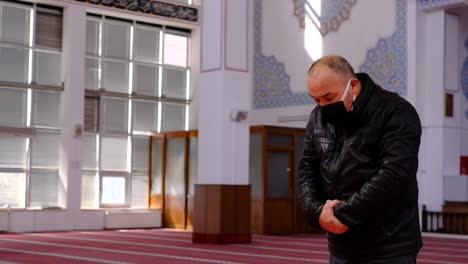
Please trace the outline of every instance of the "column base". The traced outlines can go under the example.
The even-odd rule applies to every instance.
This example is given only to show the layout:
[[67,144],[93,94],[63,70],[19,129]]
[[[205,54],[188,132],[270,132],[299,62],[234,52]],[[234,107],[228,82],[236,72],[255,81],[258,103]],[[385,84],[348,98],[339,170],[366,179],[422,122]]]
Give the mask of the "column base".
[[251,189],[250,185],[203,185],[195,184],[195,191],[193,217],[193,228],[192,239],[193,243],[227,244],[242,243],[251,243]]

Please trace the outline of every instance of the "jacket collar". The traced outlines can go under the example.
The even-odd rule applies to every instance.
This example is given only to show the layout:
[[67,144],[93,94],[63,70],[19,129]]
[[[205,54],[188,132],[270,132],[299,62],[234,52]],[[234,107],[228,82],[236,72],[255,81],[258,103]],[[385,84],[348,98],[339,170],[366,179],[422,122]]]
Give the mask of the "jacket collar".
[[376,85],[369,75],[365,73],[357,73],[356,75],[359,80],[361,84],[361,92],[357,98],[356,99],[353,105],[353,112],[356,117],[361,117],[366,107],[371,96],[375,89]]

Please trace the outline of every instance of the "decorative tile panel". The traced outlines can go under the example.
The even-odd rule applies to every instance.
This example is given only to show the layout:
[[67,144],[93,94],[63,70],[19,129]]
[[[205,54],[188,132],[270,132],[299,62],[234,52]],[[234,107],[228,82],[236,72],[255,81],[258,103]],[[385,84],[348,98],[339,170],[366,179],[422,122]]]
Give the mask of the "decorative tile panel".
[[348,19],[351,9],[355,4],[358,0],[327,0],[321,2],[321,10],[315,10],[310,3],[310,1],[317,1],[315,0],[293,0],[294,6],[294,14],[299,20],[301,28],[305,28],[305,17],[309,16],[314,24],[321,33],[322,35],[326,35],[329,32],[333,31],[337,31],[341,23]]
[[[460,76],[461,76],[461,85],[463,92],[463,94],[467,102],[468,102],[468,55],[465,59],[464,63],[463,63]],[[467,38],[464,43],[465,47],[468,53],[468,38]],[[465,117],[468,121],[468,108],[465,113]]]
[[193,22],[198,22],[198,10],[197,8],[174,4],[161,1],[151,0],[74,0],[76,1],[99,5],[107,6],[122,9],[133,11],[146,13],[155,15],[165,17]]
[[255,54],[254,63],[254,100],[253,105],[254,109],[271,108],[299,105],[312,104],[312,99],[306,92],[293,94],[290,88],[290,77],[287,73],[284,67],[284,64],[280,62],[273,56],[265,56],[262,52],[261,24],[262,0],[255,0],[255,9],[254,32],[255,36],[254,43]]
[[[293,93],[290,88],[290,77],[284,68],[284,64],[280,62],[273,56],[267,56],[263,54],[261,34],[262,27],[261,22],[263,0],[255,0],[255,36],[254,51],[255,55],[254,62],[254,100],[253,105],[254,109],[271,108],[313,104],[313,100],[307,92],[299,93]],[[376,46],[368,51],[365,62],[358,70],[368,72],[374,80],[385,88],[399,93],[403,95],[407,95],[407,0],[395,0],[396,6],[396,30],[393,35],[388,38],[379,39]],[[298,9],[296,5],[296,12],[303,12]]]
[[386,89],[403,95],[407,95],[407,12],[407,0],[396,0],[396,31],[391,37],[379,39],[376,46],[368,51],[365,62],[359,69],[362,72],[366,72],[373,78],[375,82],[379,84]]

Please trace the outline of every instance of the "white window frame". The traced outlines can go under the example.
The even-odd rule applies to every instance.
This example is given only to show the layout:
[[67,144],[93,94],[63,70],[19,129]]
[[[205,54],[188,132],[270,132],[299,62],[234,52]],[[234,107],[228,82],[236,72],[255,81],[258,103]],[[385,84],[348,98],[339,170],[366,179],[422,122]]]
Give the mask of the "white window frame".
[[[60,135],[61,131],[60,127],[51,127],[38,125],[32,126],[32,92],[36,90],[63,92],[63,79],[60,86],[39,85],[34,82],[34,76],[35,62],[34,57],[36,51],[61,55],[61,71],[63,68],[63,50],[55,49],[36,45],[36,20],[38,8],[36,2],[29,5],[0,1],[0,9],[3,9],[3,6],[7,6],[26,9],[30,11],[29,42],[27,45],[0,41],[0,46],[18,48],[28,50],[28,74],[27,83],[13,83],[0,80],[0,87],[23,89],[27,90],[26,123],[25,127],[16,127],[0,126],[0,134],[15,135],[21,136],[27,138],[26,145],[26,155],[27,159],[25,168],[0,168],[0,172],[12,172],[25,173],[26,177],[24,200],[22,203],[25,206],[18,209],[31,208],[30,193],[30,183],[31,171],[52,171],[57,172],[60,168],[33,168],[31,162],[32,158],[32,141],[38,130],[43,131],[57,133]],[[60,77],[62,80],[62,73]]]
[[[111,18],[103,15],[87,14],[87,20],[99,23],[99,30],[98,51],[97,55],[86,53],[85,59],[93,59],[98,61],[98,84],[97,91],[93,90],[86,92],[99,98],[108,97],[128,99],[128,128],[126,132],[110,131],[104,132],[99,125],[98,131],[87,133],[97,136],[96,145],[96,150],[98,153],[98,166],[97,170],[83,170],[83,173],[97,173],[99,185],[98,190],[99,201],[98,208],[121,207],[132,207],[132,178],[133,172],[138,173],[142,173],[142,171],[132,171],[132,138],[137,137],[146,137],[151,136],[154,132],[137,132],[133,131],[133,100],[155,102],[158,108],[156,119],[157,128],[156,133],[161,132],[161,117],[162,104],[167,102],[186,106],[184,129],[188,131],[189,117],[191,76],[190,59],[190,48],[191,38],[190,34],[171,30],[164,25],[156,25],[153,27],[147,23],[140,23],[135,20],[125,20],[131,22],[130,33],[130,44],[129,59],[113,58],[105,57],[103,52],[104,38],[104,23],[110,20],[114,23],[120,23]],[[127,160],[127,171],[110,171],[102,170],[101,161],[102,142],[101,138],[108,136],[120,136],[128,138],[127,151],[128,155]],[[129,94],[106,91],[103,86],[103,61],[115,61],[129,64]],[[134,34],[135,28],[140,28],[159,32],[159,57],[157,62],[141,61],[134,59]],[[187,38],[187,48],[186,67],[182,67],[164,64],[164,40],[165,34],[181,35]],[[169,68],[183,70],[187,71],[186,90],[185,99],[169,98],[162,97],[162,89],[165,81],[163,77],[164,68]],[[153,96],[137,94],[135,91],[134,82],[135,64],[157,67],[158,71],[157,95]],[[102,184],[104,176],[109,176],[124,177],[126,180],[125,204],[102,204]],[[102,113],[102,100],[99,100],[100,113]],[[151,177],[148,170],[148,177]],[[99,120],[99,124],[103,120]]]

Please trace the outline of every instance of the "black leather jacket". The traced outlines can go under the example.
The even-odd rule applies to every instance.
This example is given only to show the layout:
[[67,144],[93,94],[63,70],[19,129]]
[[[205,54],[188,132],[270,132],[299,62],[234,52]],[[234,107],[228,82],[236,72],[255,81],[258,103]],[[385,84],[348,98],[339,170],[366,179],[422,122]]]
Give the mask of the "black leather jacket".
[[354,103],[354,107],[347,124],[335,126],[323,120],[320,107],[316,107],[312,112],[307,126],[304,151],[299,165],[298,182],[298,197],[310,223],[319,227],[318,218],[326,199],[343,201],[333,208],[335,216],[343,223],[349,227],[348,231],[340,235],[327,233],[330,254],[340,257],[359,259],[417,254],[422,246],[418,208],[418,187],[416,178],[421,131],[421,125],[418,115],[412,105],[403,98],[394,93],[389,92],[376,85],[367,74],[356,74],[362,85],[362,91]]

